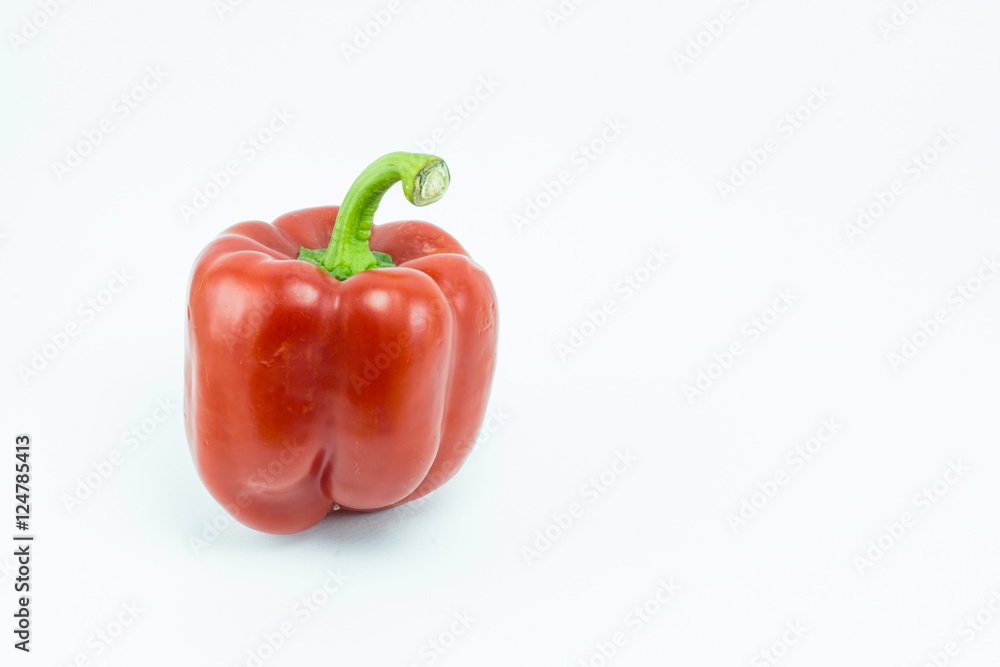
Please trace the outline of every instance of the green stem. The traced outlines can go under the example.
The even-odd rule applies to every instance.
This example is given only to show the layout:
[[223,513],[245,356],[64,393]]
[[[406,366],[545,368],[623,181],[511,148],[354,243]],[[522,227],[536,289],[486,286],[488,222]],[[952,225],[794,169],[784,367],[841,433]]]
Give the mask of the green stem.
[[319,265],[339,280],[344,280],[361,271],[393,265],[391,258],[383,253],[373,253],[368,246],[374,216],[383,196],[397,181],[401,181],[406,198],[415,206],[424,206],[439,200],[448,188],[451,176],[443,159],[431,155],[395,152],[383,156],[371,164],[357,177],[345,197],[339,211],[328,248],[319,250],[301,249],[299,258]]

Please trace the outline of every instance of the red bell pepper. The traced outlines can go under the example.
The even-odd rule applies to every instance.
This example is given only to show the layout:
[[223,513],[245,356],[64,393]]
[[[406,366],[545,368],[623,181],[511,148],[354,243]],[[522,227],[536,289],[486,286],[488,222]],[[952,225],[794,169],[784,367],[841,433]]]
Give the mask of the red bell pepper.
[[211,242],[197,258],[190,278],[187,314],[184,410],[187,437],[198,473],[212,495],[241,523],[273,534],[306,530],[336,508],[369,511],[395,506],[425,496],[453,476],[469,454],[483,420],[495,367],[497,344],[496,296],[490,279],[452,236],[430,223],[411,221],[372,225],[374,213],[385,192],[400,179],[407,199],[419,207],[439,200],[451,180],[444,161],[433,156],[393,152],[372,163],[356,180],[341,205],[288,212],[270,224],[257,221],[235,224]]

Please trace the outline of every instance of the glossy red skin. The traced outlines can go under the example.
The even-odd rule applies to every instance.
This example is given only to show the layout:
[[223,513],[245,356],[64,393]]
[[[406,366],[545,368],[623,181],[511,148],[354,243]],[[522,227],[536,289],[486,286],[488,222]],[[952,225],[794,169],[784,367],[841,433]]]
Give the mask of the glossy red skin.
[[396,506],[431,492],[453,476],[471,451],[484,417],[496,362],[497,336],[496,296],[489,278],[452,236],[428,222],[399,222],[373,226],[370,248],[391,255],[396,267],[363,271],[342,282],[314,264],[296,259],[300,246],[315,249],[327,246],[339,207],[321,207],[288,213],[272,223],[246,222],[230,227],[208,245],[195,262],[189,285],[184,408],[187,438],[199,475],[212,495],[239,521],[258,530],[279,534],[303,531],[323,519],[336,503],[340,508],[367,511]]

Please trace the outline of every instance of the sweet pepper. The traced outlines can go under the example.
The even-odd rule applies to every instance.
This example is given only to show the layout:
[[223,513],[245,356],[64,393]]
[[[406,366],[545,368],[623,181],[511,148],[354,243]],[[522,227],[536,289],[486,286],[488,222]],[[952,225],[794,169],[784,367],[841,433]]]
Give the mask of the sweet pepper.
[[223,231],[197,257],[190,277],[187,306],[184,412],[187,439],[199,475],[213,497],[243,524],[269,533],[292,533],[311,527],[334,509],[376,511],[420,498],[452,477],[467,457],[483,421],[495,368],[497,344],[496,296],[489,277],[452,236],[430,223],[411,221],[373,225],[373,216],[385,192],[399,180],[408,200],[419,207],[439,200],[450,183],[449,171],[440,157],[392,152],[364,169],[340,205],[303,209],[281,216],[272,224],[256,221],[239,223]]

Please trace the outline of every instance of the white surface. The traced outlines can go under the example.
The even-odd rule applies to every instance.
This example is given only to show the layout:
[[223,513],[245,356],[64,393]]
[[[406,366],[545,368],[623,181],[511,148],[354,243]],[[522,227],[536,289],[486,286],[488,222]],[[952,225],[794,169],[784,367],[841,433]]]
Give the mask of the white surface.
[[[922,665],[953,640],[951,665],[985,665],[1000,662],[1000,615],[987,610],[981,632],[963,624],[1000,592],[1000,461],[996,425],[1000,363],[1000,278],[961,305],[952,291],[1000,253],[997,4],[985,2],[896,3],[920,9],[886,38],[877,25],[892,16],[893,2],[586,2],[553,28],[545,15],[560,3],[404,1],[372,42],[348,60],[342,46],[390,3],[244,2],[220,19],[211,0],[151,3],[99,0],[67,3],[15,52],[9,38],[41,5],[14,0],[2,11],[2,188],[0,266],[4,319],[0,480],[12,479],[14,434],[33,436],[33,653],[12,650],[12,549],[2,548],[3,664],[67,665],[79,657],[101,665],[240,665],[287,621],[294,632],[263,665],[600,665],[600,646],[624,638],[610,664],[763,665],[762,649],[793,639],[781,665]],[[492,275],[499,296],[501,349],[491,408],[501,421],[456,478],[421,505],[367,516],[336,516],[304,534],[276,538],[231,523],[197,554],[190,542],[223,516],[194,473],[178,408],[133,450],[121,440],[162,402],[181,404],[185,283],[197,252],[228,224],[336,202],[367,162],[391,150],[417,150],[419,141],[450,164],[453,187],[441,202],[417,212],[394,189],[375,220],[428,219],[452,232]],[[241,169],[203,211],[186,223],[179,209],[231,159]],[[948,319],[914,358],[895,370],[888,356],[940,309]],[[735,342],[744,351],[699,399],[689,402],[682,389]],[[22,382],[17,369],[71,323],[80,330],[38,376]],[[124,460],[92,495],[71,512],[63,499],[116,449]],[[52,166],[106,118],[111,124],[100,145],[61,181]],[[898,195],[886,213],[852,243],[844,227],[898,179]],[[787,482],[736,532],[726,517],[778,472]],[[522,550],[575,502],[581,509],[570,527],[530,564]],[[614,310],[581,349],[563,360],[556,349],[608,299]],[[775,150],[728,202],[716,188],[752,151]],[[680,72],[674,57],[726,8],[732,21]],[[914,524],[863,573],[855,560],[906,512]],[[568,186],[519,234],[512,219],[563,173]],[[785,457],[817,432],[825,418],[843,425],[819,453],[803,465]],[[322,588],[328,569],[349,579],[307,619],[294,605]],[[95,634],[134,602],[142,611],[100,655]],[[783,290],[794,304],[754,340],[743,326],[769,308]],[[957,137],[918,179],[908,162],[949,129]],[[636,292],[618,282],[644,265],[653,248],[672,256]],[[276,111],[293,116],[251,161],[244,140],[271,123]],[[129,282],[93,319],[79,306],[110,284],[118,270]],[[647,622],[629,614],[661,589],[661,579],[680,588]],[[948,472],[951,461],[969,468],[932,504],[915,497]],[[605,493],[587,485],[621,454],[635,458]],[[0,540],[13,535],[13,493],[3,482]],[[427,643],[463,627],[456,613],[471,625],[442,655]],[[612,141],[592,162],[577,151],[604,131]],[[145,79],[148,90],[127,116],[120,100]],[[478,93],[483,100],[458,124],[452,106]],[[792,131],[784,117],[796,111],[809,118]]]

